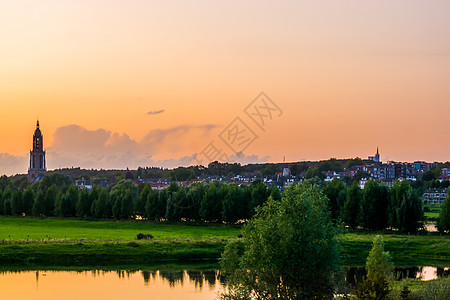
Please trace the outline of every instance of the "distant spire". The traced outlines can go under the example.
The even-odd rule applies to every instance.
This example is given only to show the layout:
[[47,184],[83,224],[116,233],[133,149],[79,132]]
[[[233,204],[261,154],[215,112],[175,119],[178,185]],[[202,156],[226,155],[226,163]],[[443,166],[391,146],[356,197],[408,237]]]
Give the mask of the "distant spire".
[[39,128],[39,119],[37,119],[36,127]]
[[377,154],[376,152],[377,156],[379,154],[378,145],[377,147]]

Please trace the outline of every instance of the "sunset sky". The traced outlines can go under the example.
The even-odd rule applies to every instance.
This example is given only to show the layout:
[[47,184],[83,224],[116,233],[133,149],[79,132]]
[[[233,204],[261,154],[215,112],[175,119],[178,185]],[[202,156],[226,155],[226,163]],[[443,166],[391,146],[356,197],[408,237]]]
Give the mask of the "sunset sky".
[[[0,9],[0,174],[26,173],[28,166],[28,156],[37,117],[41,124],[47,156],[47,167],[120,168],[143,166],[173,167],[192,164],[210,142],[227,154],[229,160],[244,163],[289,161],[372,156],[379,145],[382,160],[411,161],[450,161],[450,1],[397,1],[297,1],[179,1],[51,0],[33,1],[15,0],[2,3]],[[237,155],[219,137],[237,117],[258,137]],[[243,111],[263,91],[279,109],[262,129]]]

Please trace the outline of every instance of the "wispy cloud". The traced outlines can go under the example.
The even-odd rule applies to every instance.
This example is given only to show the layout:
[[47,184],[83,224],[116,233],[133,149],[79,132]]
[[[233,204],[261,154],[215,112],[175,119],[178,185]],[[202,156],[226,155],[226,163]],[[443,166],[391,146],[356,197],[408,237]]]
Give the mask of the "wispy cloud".
[[166,110],[163,109],[159,110],[151,111],[147,112],[147,115],[156,115],[166,112],[164,111]]

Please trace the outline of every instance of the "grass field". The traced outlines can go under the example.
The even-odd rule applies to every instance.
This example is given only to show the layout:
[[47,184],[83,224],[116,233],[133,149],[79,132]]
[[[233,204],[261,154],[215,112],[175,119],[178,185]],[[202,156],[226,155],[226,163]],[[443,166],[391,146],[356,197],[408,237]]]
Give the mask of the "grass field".
[[[218,260],[227,242],[237,238],[241,228],[219,225],[167,224],[161,223],[68,220],[0,217],[0,265],[25,265],[34,264],[56,266],[119,265],[150,264],[173,261],[193,261]],[[415,236],[392,234],[384,234],[385,248],[392,254],[394,262],[398,265],[421,265],[450,266],[450,236],[428,235]],[[346,265],[364,265],[372,244],[374,233],[354,232],[344,234],[339,237],[343,262]],[[139,232],[152,234],[155,238],[151,240],[135,240],[136,236]]]
[[117,240],[128,240],[135,239],[138,233],[152,234],[156,239],[179,238],[199,239],[215,237],[216,238],[236,238],[241,228],[222,225],[194,226],[196,225],[134,222],[94,221],[68,220],[52,219],[39,219],[4,217],[0,217],[0,239],[17,240],[66,239]]

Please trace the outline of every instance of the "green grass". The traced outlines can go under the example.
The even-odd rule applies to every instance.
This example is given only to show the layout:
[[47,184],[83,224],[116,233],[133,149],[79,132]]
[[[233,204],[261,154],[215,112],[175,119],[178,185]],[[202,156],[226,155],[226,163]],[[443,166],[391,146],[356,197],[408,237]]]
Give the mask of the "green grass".
[[[77,220],[43,219],[0,217],[0,265],[28,265],[32,264],[52,266],[145,265],[177,261],[187,262],[219,259],[227,242],[236,239],[240,231],[239,227],[220,225],[169,224],[144,222],[85,221]],[[390,252],[396,265],[421,265],[450,266],[450,236],[383,234],[386,250]],[[341,245],[342,263],[346,265],[364,265],[375,234],[357,231],[341,235],[339,239]],[[137,241],[135,235],[140,232],[153,234],[154,239]]]
[[222,238],[230,238],[237,237],[240,230],[238,227],[233,227],[221,225],[205,225],[199,226],[183,224],[172,224],[141,222],[90,221],[76,220],[46,219],[18,218],[10,217],[0,217],[0,239],[17,240],[66,239],[81,239],[104,240],[112,239],[125,240],[135,239],[137,233],[148,233],[153,235],[156,239],[179,238],[200,239],[213,237]]
[[439,217],[439,213],[437,212],[425,212],[424,214],[426,218],[437,218]]
[[[385,251],[389,251],[396,265],[431,265],[448,267],[450,264],[450,236],[428,235],[413,235],[391,234],[383,234],[383,238],[385,246]],[[361,265],[365,264],[366,259],[372,246],[372,242],[375,235],[374,233],[366,233],[359,232],[355,233],[349,233],[341,236],[340,240],[342,251],[341,251],[344,262],[349,265]]]

